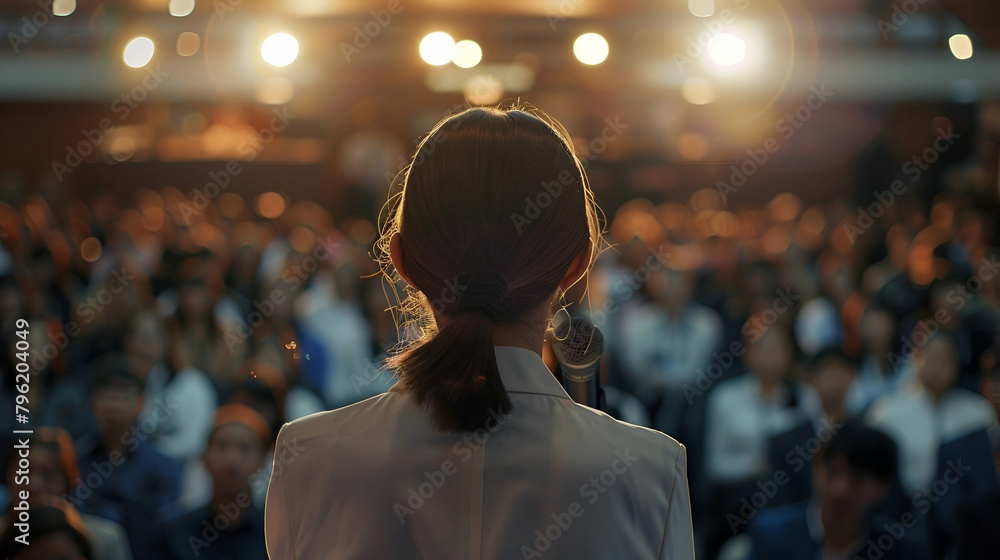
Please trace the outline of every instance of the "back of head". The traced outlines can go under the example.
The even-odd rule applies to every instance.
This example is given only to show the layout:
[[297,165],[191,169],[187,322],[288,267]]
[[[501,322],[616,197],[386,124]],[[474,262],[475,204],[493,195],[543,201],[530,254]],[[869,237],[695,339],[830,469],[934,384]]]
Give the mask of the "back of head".
[[492,338],[494,324],[515,324],[527,321],[529,313],[552,298],[575,258],[590,247],[589,264],[593,262],[600,239],[597,210],[582,167],[559,124],[522,109],[471,108],[441,121],[419,145],[380,243],[385,254],[397,233],[400,264],[413,288],[426,296],[426,301],[414,292],[403,309],[423,320],[424,336],[388,362],[397,371],[404,388],[431,411],[436,425],[444,430],[471,430],[482,426],[489,416],[507,414],[512,406],[498,373]]
[[896,474],[898,457],[896,443],[889,435],[858,420],[851,420],[844,423],[824,446],[820,450],[816,457],[828,465],[836,458],[842,456],[850,468],[860,474],[867,474],[882,482],[889,482]]

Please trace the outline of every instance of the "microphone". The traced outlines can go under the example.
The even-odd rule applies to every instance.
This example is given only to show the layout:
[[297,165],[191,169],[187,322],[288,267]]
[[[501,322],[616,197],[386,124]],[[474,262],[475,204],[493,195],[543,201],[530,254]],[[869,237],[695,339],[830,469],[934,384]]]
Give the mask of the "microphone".
[[600,388],[599,372],[600,362],[604,349],[604,337],[597,327],[588,320],[577,318],[572,318],[555,327],[552,340],[553,352],[560,365],[561,381],[569,396],[576,402],[603,411],[603,392]]

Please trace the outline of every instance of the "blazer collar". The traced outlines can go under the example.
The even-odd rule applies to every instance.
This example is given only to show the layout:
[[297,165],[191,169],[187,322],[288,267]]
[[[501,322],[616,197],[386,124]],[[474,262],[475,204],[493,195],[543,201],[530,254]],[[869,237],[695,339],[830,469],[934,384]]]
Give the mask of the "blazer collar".
[[[510,346],[494,346],[500,375],[506,390],[511,393],[541,394],[571,400],[568,394],[554,375],[550,372],[540,356],[530,349]],[[396,383],[389,392],[404,392],[400,383]]]
[[501,378],[507,391],[513,393],[525,393],[549,395],[560,398],[571,399],[561,384],[547,367],[540,356],[532,350],[526,348],[510,346],[494,346]]

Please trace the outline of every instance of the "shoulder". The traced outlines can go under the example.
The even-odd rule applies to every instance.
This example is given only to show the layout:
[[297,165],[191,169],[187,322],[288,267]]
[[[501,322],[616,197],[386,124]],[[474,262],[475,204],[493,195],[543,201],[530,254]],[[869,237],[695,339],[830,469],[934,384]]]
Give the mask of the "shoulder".
[[987,420],[993,423],[996,413],[994,409],[994,405],[987,399],[979,394],[964,388],[957,387],[952,390],[950,397],[953,402],[952,406],[957,409],[965,411],[969,414]]
[[914,412],[918,409],[912,405],[920,399],[920,393],[914,390],[906,389],[902,389],[883,395],[874,401],[866,414],[866,418],[869,422],[876,423],[891,419],[900,414],[905,414]]
[[645,459],[647,464],[656,465],[656,468],[668,473],[671,467],[682,469],[686,468],[686,448],[674,438],[658,430],[632,424],[618,420],[603,412],[575,403],[571,403],[583,430],[590,434],[588,438],[590,447],[596,452],[605,445],[612,447],[617,451],[625,452],[640,459]]
[[393,421],[404,407],[414,406],[408,396],[400,392],[390,391],[338,409],[313,413],[284,424],[279,434],[279,438],[313,439],[318,437],[333,438],[348,438],[361,437],[387,431],[395,425]]

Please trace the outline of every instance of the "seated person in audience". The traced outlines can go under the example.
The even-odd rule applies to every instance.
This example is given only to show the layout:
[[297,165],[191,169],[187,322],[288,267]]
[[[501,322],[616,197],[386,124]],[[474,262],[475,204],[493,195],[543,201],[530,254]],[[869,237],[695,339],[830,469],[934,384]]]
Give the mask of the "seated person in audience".
[[28,511],[30,529],[27,546],[17,539],[24,533],[14,525],[7,527],[0,536],[0,554],[6,560],[97,560],[101,558],[93,554],[87,530],[75,509],[63,500],[50,496],[39,496],[32,499]]
[[[36,427],[27,440],[30,451],[30,477],[17,476],[17,453],[11,453],[8,457],[6,477],[10,506],[19,503],[20,490],[27,490],[30,497],[47,496],[73,500],[69,495],[80,481],[78,463],[69,434],[60,428]],[[80,519],[89,532],[94,555],[97,560],[132,560],[125,530],[117,523],[92,515],[80,514]],[[10,510],[3,517],[2,528],[6,528],[17,516]]]
[[870,405],[880,397],[906,387],[913,383],[913,366],[897,346],[898,329],[896,316],[891,309],[881,304],[873,302],[866,308],[861,320],[860,329],[860,336],[864,351],[864,355],[845,398],[845,410],[851,416],[862,416]]
[[[900,483],[906,494],[912,496],[932,483],[938,466],[938,453],[941,445],[980,430],[985,430],[989,436],[988,440],[995,449],[1000,435],[996,412],[990,402],[977,393],[955,386],[959,367],[959,360],[954,338],[945,331],[938,331],[917,354],[916,359],[921,385],[913,390],[890,394],[876,401],[866,415],[867,422],[886,431],[896,440],[900,451]],[[985,454],[992,455],[993,450],[985,450]]]
[[135,315],[129,320],[123,341],[131,372],[144,382],[143,403],[138,421],[139,426],[153,428],[148,438],[158,450],[182,463],[199,456],[204,448],[213,413],[218,404],[217,392],[208,374],[194,367],[182,367],[184,348],[176,336],[165,337],[165,331],[159,318],[153,311],[144,311]]
[[782,492],[781,499],[793,501],[802,499],[808,494],[808,483],[800,484],[807,464],[800,457],[798,471],[793,472],[784,461],[774,465],[770,454],[772,439],[795,431],[805,435],[793,440],[804,441],[816,433],[822,414],[819,398],[811,387],[790,379],[795,349],[789,328],[776,322],[763,331],[749,330],[743,356],[750,368],[749,372],[739,377],[721,382],[707,396],[705,459],[706,476],[712,497],[707,507],[711,521],[703,530],[705,534],[705,555],[711,559],[719,546],[736,531],[746,527],[734,527],[726,521],[726,514],[740,510],[741,502],[759,489],[756,482],[770,478],[776,469],[788,469],[789,474],[794,474],[799,493]]
[[875,518],[870,512],[885,499],[897,466],[897,449],[892,439],[887,435],[858,421],[848,421],[821,448],[813,460],[814,491],[812,499],[802,503],[761,510],[751,519],[748,531],[751,543],[751,558],[755,560],[789,559],[793,560],[875,558],[883,560],[911,560],[919,557],[907,529],[913,526],[912,519]]
[[775,323],[761,333],[758,338],[748,337],[744,356],[750,368],[748,373],[737,378],[722,382],[708,394],[706,428],[706,473],[713,483],[728,485],[753,481],[769,472],[767,453],[769,438],[806,423],[818,424],[822,412],[819,398],[813,388],[790,379],[795,349],[788,328]]
[[649,304],[623,310],[621,344],[623,373],[627,379],[632,392],[649,406],[660,401],[657,428],[670,434],[676,434],[684,411],[687,407],[682,387],[695,381],[699,371],[704,371],[712,359],[712,352],[718,350],[722,343],[723,323],[717,312],[694,302],[692,297],[696,281],[696,272],[660,268],[650,271],[646,287],[652,299]]
[[254,505],[251,494],[251,482],[272,440],[270,427],[258,413],[244,405],[229,404],[218,408],[203,460],[212,480],[213,490],[210,503],[167,523],[164,534],[167,557],[172,560],[213,559],[267,560],[262,511]]
[[128,370],[127,363],[116,355],[101,360],[91,394],[91,404],[99,426],[99,433],[80,441],[77,448],[80,459],[80,482],[69,498],[81,511],[115,521],[125,528],[133,556],[144,560],[160,558],[159,552],[154,546],[159,526],[167,508],[175,503],[178,497],[181,471],[179,463],[155,449],[149,441],[150,433],[145,426],[136,424],[141,405],[142,382]]
[[857,363],[840,348],[831,348],[820,351],[812,360],[812,385],[819,396],[824,415],[832,424],[842,421],[851,415],[845,410],[845,396],[854,379],[857,369]]

